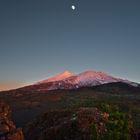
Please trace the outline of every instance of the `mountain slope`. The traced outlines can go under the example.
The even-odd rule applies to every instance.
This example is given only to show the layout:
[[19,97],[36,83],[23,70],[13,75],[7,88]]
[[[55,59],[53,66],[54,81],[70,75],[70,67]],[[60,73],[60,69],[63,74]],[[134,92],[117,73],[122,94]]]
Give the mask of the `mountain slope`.
[[[36,88],[36,90],[41,91],[51,90],[64,89],[75,89],[83,87],[90,87],[104,84],[111,83],[120,82],[128,84],[134,86],[138,86],[138,84],[127,80],[119,79],[121,78],[116,78],[112,76],[102,72],[92,71],[88,71],[75,75],[72,73],[68,71],[63,72],[65,73],[60,74],[46,80],[41,81],[37,83],[37,84],[39,88]],[[36,84],[34,85],[30,85],[34,87]]]
[[68,71],[64,71],[63,73],[57,75],[46,80],[41,81],[36,84],[40,84],[45,83],[58,81],[63,80],[70,77],[74,75],[74,74]]

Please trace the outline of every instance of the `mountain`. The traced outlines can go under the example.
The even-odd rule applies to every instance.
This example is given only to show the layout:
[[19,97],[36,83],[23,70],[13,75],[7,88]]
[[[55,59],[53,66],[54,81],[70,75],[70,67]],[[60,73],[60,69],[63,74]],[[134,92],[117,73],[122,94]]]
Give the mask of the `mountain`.
[[68,71],[64,71],[63,73],[57,75],[46,80],[44,80],[37,83],[39,84],[51,82],[59,81],[63,80],[72,76],[74,76],[74,74]]
[[[105,116],[107,111],[111,113],[111,117],[109,117],[111,121],[109,125],[111,130],[108,134],[112,133],[112,120],[113,120],[114,126],[116,126],[116,115],[117,115],[119,120],[124,117],[127,118],[121,113],[128,113],[128,116],[132,116],[133,122],[130,124],[134,124],[134,129],[131,129],[133,132],[129,132],[129,134],[134,133],[133,135],[139,139],[140,135],[140,123],[139,119],[140,113],[140,88],[139,84],[126,80],[114,77],[103,72],[92,71],[88,71],[78,74],[74,74],[70,72],[66,71],[62,73],[55,76],[28,86],[13,90],[5,91],[0,92],[0,99],[3,100],[11,106],[12,112],[12,117],[18,128],[19,127],[23,127],[26,140],[53,139],[53,140],[59,138],[61,140],[65,139],[67,135],[68,140],[72,139],[79,140],[79,136],[84,136],[84,140],[87,132],[87,140],[89,135],[92,131],[87,129],[87,123],[92,124],[97,122],[97,128],[100,128],[101,132],[105,131],[100,126],[106,125],[106,123],[102,123],[101,118],[103,116],[103,112],[99,112],[105,110]],[[119,130],[122,134],[125,132],[118,128],[118,126],[114,129],[113,134]],[[112,110],[112,105],[124,112],[117,113],[119,111],[115,109]],[[115,120],[111,118],[113,113],[115,118]],[[121,126],[121,128],[129,128],[125,126]],[[74,134],[72,138],[71,139],[71,134]],[[126,125],[126,122],[121,124]],[[39,116],[41,115],[44,115],[40,118]],[[113,111],[118,111],[114,113]],[[96,108],[96,110],[93,109]]]
[[84,87],[91,87],[95,86],[100,85],[111,83],[115,83],[120,82],[136,87],[140,85],[139,84],[126,80],[125,80],[118,78],[114,77],[103,72],[92,71],[92,70],[90,71],[86,71],[82,73],[78,74],[74,74],[68,71],[66,71],[53,77],[47,79],[42,81],[40,81],[32,85],[25,87],[19,89],[25,90],[42,91],[46,91],[62,89],[76,89]]

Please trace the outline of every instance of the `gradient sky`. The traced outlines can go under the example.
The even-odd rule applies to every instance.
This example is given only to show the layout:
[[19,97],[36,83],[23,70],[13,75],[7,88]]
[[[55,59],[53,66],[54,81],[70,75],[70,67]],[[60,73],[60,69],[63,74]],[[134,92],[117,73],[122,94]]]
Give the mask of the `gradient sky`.
[[[8,89],[17,87],[44,79],[50,76],[65,70],[69,70],[76,73],[91,69],[99,71],[103,71],[109,74],[134,81],[140,82],[140,0],[0,0],[0,90]],[[71,5],[76,5],[76,10],[71,10]]]

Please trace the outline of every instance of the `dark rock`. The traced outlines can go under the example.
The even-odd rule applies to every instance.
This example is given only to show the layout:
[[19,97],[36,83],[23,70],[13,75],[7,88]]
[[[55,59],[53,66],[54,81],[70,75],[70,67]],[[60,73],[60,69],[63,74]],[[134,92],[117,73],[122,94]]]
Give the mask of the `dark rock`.
[[11,112],[10,108],[5,102],[1,101],[0,102],[0,140],[24,140],[24,138],[22,130],[23,129],[17,128],[16,127],[12,121],[11,120]]

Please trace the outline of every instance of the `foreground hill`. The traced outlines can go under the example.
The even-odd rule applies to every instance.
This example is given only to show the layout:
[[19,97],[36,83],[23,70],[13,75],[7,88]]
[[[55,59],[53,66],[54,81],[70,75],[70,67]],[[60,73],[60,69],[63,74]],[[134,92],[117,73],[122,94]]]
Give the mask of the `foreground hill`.
[[[6,100],[12,108],[12,111],[13,109],[15,115],[13,115],[19,119],[15,120],[21,124],[21,125],[32,119],[32,117],[36,116],[45,111],[55,109],[68,108],[72,106],[72,104],[77,104],[83,100],[83,101],[87,99],[93,99],[94,102],[102,102],[106,101],[115,103],[117,102],[121,104],[126,104],[126,106],[129,105],[129,102],[136,103],[140,104],[139,103],[140,99],[140,87],[134,87],[134,86],[119,82],[120,83],[112,83],[91,87],[86,87],[77,89],[69,90],[59,90],[43,91],[35,90],[37,91],[31,90],[24,90],[20,89],[2,92],[0,94],[0,98]],[[38,87],[40,85],[36,85],[35,88],[36,86]],[[19,117],[23,115],[24,117]]]
[[[45,113],[44,115],[37,119],[31,122],[26,128],[26,134],[27,140],[58,140],[113,140],[111,139],[120,140],[129,140],[133,139],[133,134],[130,129],[133,129],[133,125],[131,119],[125,113],[121,112],[120,112],[114,108],[107,105],[104,105],[104,109],[102,106],[100,109],[91,107],[86,107],[77,109],[73,109],[57,111],[53,111]],[[111,130],[114,129],[113,131]]]
[[[56,130],[55,124],[53,121],[57,123],[60,129],[57,129],[56,133],[58,137],[53,139],[59,140],[59,136],[61,140],[65,137],[61,137],[62,136],[71,130],[73,132],[75,127],[78,132],[72,137],[76,139],[78,135],[82,136],[86,133],[86,138],[92,137],[91,133],[89,128],[84,128],[89,131],[85,132],[81,130],[81,126],[79,126],[77,122],[74,122],[74,128],[72,127],[70,122],[64,126],[59,122],[60,119],[63,123],[66,120],[72,119],[71,115],[76,113],[81,108],[86,108],[90,110],[90,108],[96,108],[100,115],[105,112],[108,113],[107,111],[102,112],[101,105],[103,105],[103,108],[107,106],[114,106],[119,109],[118,111],[122,114],[129,116],[130,118],[127,119],[128,122],[131,122],[131,117],[133,124],[129,138],[133,135],[133,139],[139,140],[140,136],[140,109],[139,111],[140,105],[140,87],[131,85],[127,83],[121,82],[116,82],[112,83],[105,84],[89,87],[85,87],[73,89],[41,90],[34,90],[41,86],[46,86],[46,84],[36,85],[24,88],[13,90],[2,92],[0,92],[0,98],[8,102],[11,107],[13,111],[12,116],[18,127],[23,127],[27,138],[33,139],[35,140],[33,136],[35,135],[38,140],[52,136],[51,134]],[[110,127],[112,128],[108,128],[108,133],[106,134],[111,134],[116,131],[115,128]],[[67,128],[65,133],[62,132],[61,129],[64,129]],[[54,114],[55,118],[51,117],[52,111]],[[47,112],[47,117],[42,115]],[[93,131],[96,131],[94,125],[93,126]],[[48,120],[53,123],[49,124]],[[33,130],[32,131],[32,126],[35,126]],[[70,138],[68,135],[67,139],[70,140]],[[114,125],[114,118],[112,122]],[[114,138],[114,140],[120,140],[115,138]],[[112,115],[113,110],[110,112]],[[94,118],[90,121],[93,122]],[[78,117],[78,123],[80,120]],[[87,117],[88,113],[85,114]],[[41,115],[42,117],[37,117]],[[109,124],[111,123],[110,119]],[[67,111],[69,112],[67,115]],[[122,129],[118,127],[118,129]],[[106,123],[102,124],[105,125]],[[125,139],[128,140],[130,139]]]

